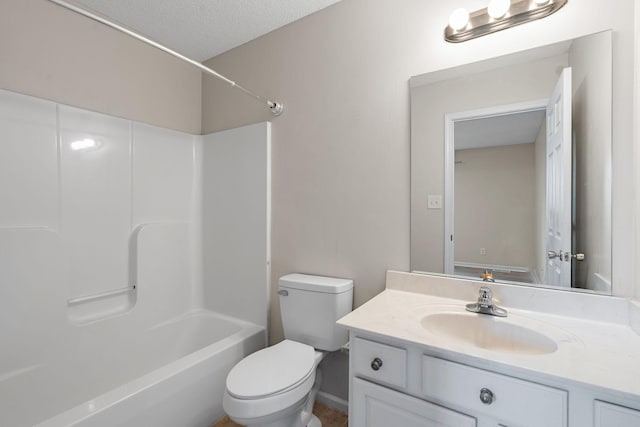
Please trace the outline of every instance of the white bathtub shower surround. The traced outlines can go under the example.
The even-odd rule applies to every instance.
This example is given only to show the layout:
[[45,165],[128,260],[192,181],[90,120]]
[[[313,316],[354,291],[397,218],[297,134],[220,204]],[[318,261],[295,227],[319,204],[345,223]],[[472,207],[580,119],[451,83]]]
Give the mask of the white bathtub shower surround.
[[[126,287],[128,280],[128,257],[127,242],[133,226],[132,205],[132,179],[133,159],[131,155],[133,122],[80,109],[60,105],[56,107],[58,112],[59,152],[58,167],[60,226],[61,236],[69,270],[68,287],[68,298],[88,296]],[[131,308],[128,303],[123,309]]]
[[0,197],[3,206],[0,210],[0,227],[46,227],[54,229],[59,225],[58,200],[59,185],[57,171],[57,127],[56,104],[50,102],[5,91],[0,91],[0,121],[2,152],[0,159]]
[[[42,422],[42,426],[130,426],[145,425],[152,420],[154,426],[206,426],[223,415],[222,404],[224,381],[229,370],[246,355],[264,346],[264,328],[205,310],[191,309],[189,287],[180,281],[189,267],[186,224],[151,224],[141,228],[138,234],[137,258],[138,300],[132,310],[125,314],[79,326],[71,325],[66,317],[64,296],[56,295],[54,286],[38,289],[41,282],[62,283],[60,240],[56,233],[48,230],[0,230],[0,251],[4,286],[6,277],[15,278],[14,285],[2,290],[4,299],[20,304],[15,306],[17,317],[2,316],[2,340],[13,344],[3,348],[0,384],[0,426],[31,426]],[[48,301],[41,313],[32,311],[33,302],[24,296],[23,292]]]
[[[136,229],[147,223],[187,223],[187,238],[192,244],[189,257],[193,259],[200,256],[193,237],[201,233],[201,212],[195,209],[199,198],[201,174],[194,157],[202,137],[155,127],[5,91],[0,91],[0,175],[0,195],[3,201],[0,228],[18,230],[29,228],[46,229],[58,234],[65,276],[62,283],[53,287],[68,301],[68,317],[75,323],[83,323],[131,309],[135,303],[135,264],[133,259]],[[187,272],[182,281],[192,287],[191,272]],[[39,309],[44,301],[34,300],[34,308]]]
[[[145,333],[134,336],[127,351],[98,372],[83,372],[90,375],[83,377],[74,366],[63,365],[62,370],[68,369],[82,381],[71,382],[81,404],[36,425],[42,427],[162,426],[166,427],[185,426],[209,427],[213,421],[223,416],[222,397],[224,393],[224,381],[229,371],[244,355],[260,349],[264,344],[264,329],[254,324],[235,320],[209,311],[195,311],[150,328]],[[65,398],[70,396],[67,384],[63,384]],[[41,372],[45,382],[49,373]],[[92,378],[88,385],[87,378]]]
[[[64,348],[56,350],[45,363],[34,365],[0,381],[0,397],[3,402],[3,410],[0,414],[0,426],[78,427],[129,426],[208,426],[223,414],[221,401],[224,391],[224,381],[228,372],[245,354],[263,348],[264,330],[256,325],[231,319],[208,311],[197,310],[140,331],[123,329],[117,333],[108,333],[102,325],[96,323],[89,328],[63,338]],[[126,317],[118,317],[124,323]]]
[[[140,425],[206,427],[222,415],[222,395],[226,374],[239,359],[264,346],[266,317],[259,325],[224,295],[228,283],[209,281],[202,266],[214,263],[240,265],[254,282],[239,282],[237,291],[266,304],[268,284],[268,183],[269,127],[233,130],[244,139],[243,150],[226,149],[218,152],[231,166],[203,188],[203,171],[212,160],[203,156],[203,138],[57,104],[48,101],[0,90],[0,221],[0,426],[136,426]],[[201,237],[209,222],[202,214],[203,199],[209,200],[208,211],[225,210],[225,232],[239,236],[250,222],[252,231],[261,235],[265,245],[245,257],[241,252],[228,253],[216,247],[225,241],[214,234]],[[234,205],[216,204],[210,194],[237,182]],[[242,168],[255,166],[264,163],[263,173],[243,181]],[[262,196],[265,209],[244,211],[257,194]],[[227,309],[223,315],[205,299],[205,290]],[[250,165],[239,164],[245,151],[252,154]],[[225,137],[208,143],[225,145]]]
[[[265,122],[219,132],[203,136],[203,191],[202,210],[205,220],[203,224],[204,277],[205,283],[223,284],[224,289],[214,286],[204,288],[204,299],[206,306],[218,312],[236,316],[267,327],[269,302],[270,264],[271,158],[271,123]],[[230,227],[230,224],[241,224],[241,227]]]

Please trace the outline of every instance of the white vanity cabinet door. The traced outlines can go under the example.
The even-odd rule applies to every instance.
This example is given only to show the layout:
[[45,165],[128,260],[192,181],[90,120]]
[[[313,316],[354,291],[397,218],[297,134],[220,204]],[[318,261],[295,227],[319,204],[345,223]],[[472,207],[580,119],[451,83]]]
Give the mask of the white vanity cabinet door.
[[353,378],[352,403],[353,407],[352,418],[349,422],[350,427],[476,427],[476,419],[459,413],[375,384],[358,378]]
[[594,427],[636,427],[640,426],[640,411],[600,401],[595,401],[594,407],[595,411],[594,423]]

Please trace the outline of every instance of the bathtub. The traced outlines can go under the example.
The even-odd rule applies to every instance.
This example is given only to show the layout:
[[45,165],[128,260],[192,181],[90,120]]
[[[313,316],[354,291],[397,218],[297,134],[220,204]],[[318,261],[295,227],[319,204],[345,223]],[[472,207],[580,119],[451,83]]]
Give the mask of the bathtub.
[[262,327],[204,310],[197,310],[134,333],[95,325],[90,328],[77,328],[72,335],[52,338],[53,345],[47,353],[41,356],[43,363],[34,364],[0,374],[0,426],[15,427],[29,426],[48,427],[76,426],[81,427],[113,427],[117,426],[146,427],[207,427],[223,416],[222,401],[226,377],[230,369],[245,356],[263,347],[265,343],[265,331]]

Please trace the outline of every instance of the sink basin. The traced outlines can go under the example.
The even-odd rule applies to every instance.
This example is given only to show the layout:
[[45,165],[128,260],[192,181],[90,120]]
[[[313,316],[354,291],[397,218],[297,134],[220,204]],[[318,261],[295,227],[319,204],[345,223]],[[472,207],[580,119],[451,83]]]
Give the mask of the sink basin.
[[487,315],[463,312],[440,312],[426,315],[421,320],[421,325],[427,332],[462,343],[489,350],[508,353],[529,354],[528,355],[554,353],[558,348],[556,342],[547,336],[535,330],[514,323],[507,318],[500,318]]

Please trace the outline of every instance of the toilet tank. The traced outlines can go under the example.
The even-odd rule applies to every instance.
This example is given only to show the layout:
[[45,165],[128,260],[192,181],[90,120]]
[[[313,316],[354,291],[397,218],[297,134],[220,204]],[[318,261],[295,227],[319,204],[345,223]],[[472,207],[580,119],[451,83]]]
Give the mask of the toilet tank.
[[348,341],[348,331],[338,327],[335,322],[352,310],[353,296],[353,280],[295,273],[281,277],[279,281],[279,292],[281,315],[285,338],[310,345],[319,350],[336,351]]

